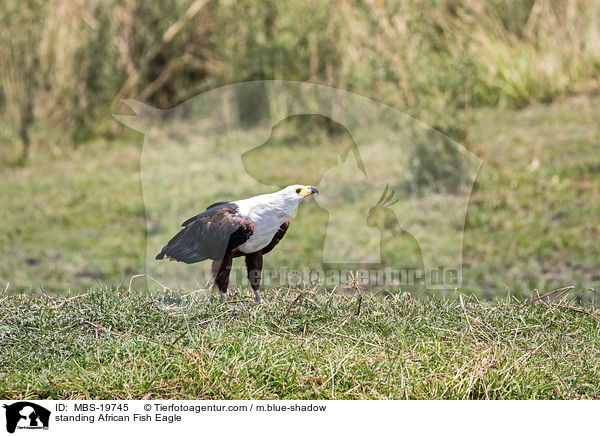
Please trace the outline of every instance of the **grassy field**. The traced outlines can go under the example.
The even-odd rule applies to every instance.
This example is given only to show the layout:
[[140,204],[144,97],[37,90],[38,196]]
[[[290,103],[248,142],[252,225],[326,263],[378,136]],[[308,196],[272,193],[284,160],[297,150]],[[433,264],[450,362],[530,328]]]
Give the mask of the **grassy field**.
[[202,292],[184,295],[165,291],[151,296],[121,289],[92,291],[72,297],[18,296],[0,295],[0,398],[23,399],[155,399],[159,398],[196,399],[560,399],[600,398],[600,311],[594,306],[572,306],[571,302],[559,299],[532,307],[512,299],[481,302],[463,295],[454,300],[414,299],[407,295],[373,296],[346,296],[326,291],[285,289],[267,290],[264,304],[256,305],[247,291],[237,290],[228,304],[219,304],[213,294]]
[[600,217],[600,154],[598,150],[598,138],[600,134],[600,98],[580,96],[556,104],[535,106],[521,111],[485,110],[476,112],[471,140],[472,150],[484,160],[469,206],[464,243],[467,280],[467,287],[482,288],[485,296],[497,295],[499,288],[518,293],[536,288],[549,289],[573,284],[582,289],[599,289],[598,259],[600,259],[600,225],[596,217]]
[[[538,105],[522,110],[482,109],[474,113],[468,147],[483,160],[468,209],[464,240],[463,291],[488,299],[509,294],[522,298],[530,297],[534,289],[547,290],[574,284],[572,295],[583,301],[594,301],[600,278],[598,271],[600,225],[595,217],[600,216],[600,156],[598,152],[600,97],[581,96],[550,105]],[[176,231],[177,224],[208,203],[225,198],[241,198],[261,191],[247,180],[243,183],[219,177],[217,182],[199,188],[191,184],[167,185],[160,178],[174,169],[159,165],[171,149],[166,146],[158,150],[153,164],[145,169],[146,174],[157,175],[158,183],[145,183],[146,196],[150,185],[156,198],[171,202],[174,195],[178,202],[173,210],[154,212],[147,216],[140,183],[141,135],[121,134],[118,138],[96,140],[76,149],[55,150],[57,157],[45,152],[35,153],[26,167],[1,167],[3,185],[0,213],[0,250],[7,254],[0,261],[0,284],[11,292],[63,293],[127,282],[131,275],[145,271],[146,241],[151,255]],[[315,201],[303,205],[277,255],[266,256],[267,268],[307,265],[317,259],[319,236],[327,221]],[[203,163],[186,161],[186,153],[180,153],[178,158],[187,169],[175,169],[191,177],[204,171]],[[388,254],[392,260],[402,261],[403,252],[391,244]],[[421,211],[403,205],[399,213],[418,217]],[[177,272],[189,267],[167,263],[159,267]],[[304,223],[310,223],[319,231],[301,232]],[[222,168],[227,168],[228,156],[224,151]],[[352,238],[352,228],[342,229]],[[37,144],[45,144],[41,135]]]
[[[600,188],[598,152],[600,97],[579,97],[551,105],[537,105],[521,111],[480,110],[475,113],[468,147],[484,161],[470,202],[464,239],[465,287],[457,292],[427,296],[394,287],[383,293],[358,295],[341,289],[305,288],[268,288],[263,291],[264,305],[255,305],[245,287],[235,289],[229,304],[219,304],[212,290],[184,290],[143,293],[126,289],[132,275],[145,271],[145,245],[161,242],[172,230],[171,225],[156,225],[143,203],[140,176],[140,137],[97,140],[83,148],[63,150],[63,155],[34,154],[27,167],[2,167],[1,251],[9,254],[0,260],[0,398],[254,398],[337,399],[348,398],[483,398],[506,399],[543,398],[600,398],[599,312],[597,305],[599,244]],[[310,262],[314,240],[301,233],[297,224],[279,247],[280,255],[267,257],[267,267],[280,267],[287,261]],[[181,186],[181,201],[169,223],[197,203],[224,197],[223,183],[202,190],[201,201],[191,196],[194,187]],[[570,293],[553,300],[536,301],[536,288],[543,292],[571,285]],[[308,203],[295,222],[318,213],[317,203]],[[143,289],[145,280],[133,282]]]
[[[356,398],[463,399],[600,399],[600,297],[600,92],[600,2],[581,0],[558,2],[526,0],[308,2],[177,0],[167,8],[158,0],[139,2],[70,2],[53,9],[48,2],[3,1],[0,15],[0,399],[77,398],[352,399]],[[415,270],[430,277],[437,267],[463,278],[438,290],[419,282],[406,287],[397,280],[365,288],[347,280],[335,285],[316,280],[263,282],[263,305],[253,303],[241,268],[231,275],[232,300],[221,305],[209,286],[209,265],[154,261],[155,254],[180,229],[178,224],[216,201],[243,199],[296,183],[319,185],[320,195],[304,199],[283,242],[264,261],[265,278],[274,272]],[[389,187],[399,201],[376,202]]]

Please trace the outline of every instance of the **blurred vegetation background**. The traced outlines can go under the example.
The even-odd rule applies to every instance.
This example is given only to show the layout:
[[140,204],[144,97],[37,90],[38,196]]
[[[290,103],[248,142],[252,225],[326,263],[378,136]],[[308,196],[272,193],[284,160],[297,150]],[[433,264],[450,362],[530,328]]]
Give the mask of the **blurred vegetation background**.
[[93,134],[106,133],[117,127],[107,114],[118,109],[119,98],[134,97],[160,108],[171,107],[198,93],[228,83],[261,79],[279,79],[308,81],[345,89],[383,102],[412,115],[462,142],[468,137],[471,107],[486,105],[522,107],[535,100],[550,101],[568,94],[598,89],[600,74],[600,2],[593,0],[403,0],[279,1],[175,0],[171,2],[131,0],[4,0],[0,9],[0,108],[4,119],[2,141],[25,154],[35,141],[35,128],[58,130],[56,146],[86,141]]
[[[1,246],[11,256],[0,261],[0,276],[22,288],[43,286],[58,290],[68,278],[74,286],[122,278],[139,271],[141,260],[137,256],[144,239],[144,210],[139,185],[139,144],[132,146],[132,138],[139,139],[110,116],[125,111],[119,99],[135,98],[159,108],[170,108],[204,91],[233,82],[266,79],[307,81],[340,88],[381,101],[424,122],[470,148],[492,166],[483,170],[468,224],[477,236],[465,239],[473,281],[480,289],[501,288],[503,280],[490,277],[507,271],[523,289],[546,285],[545,276],[561,284],[572,279],[568,271],[582,271],[578,283],[587,287],[597,282],[595,255],[600,252],[595,239],[598,195],[597,130],[597,100],[553,113],[537,109],[522,116],[521,108],[560,101],[575,95],[593,96],[600,86],[600,2],[595,0],[360,0],[279,2],[272,0],[173,0],[167,5],[159,0],[3,0],[0,10],[0,169],[4,183]],[[559,141],[561,129],[550,130],[564,121],[573,134],[551,151],[544,149],[540,138]],[[538,209],[530,205],[542,195],[557,196]],[[523,235],[531,227],[540,232],[538,244]],[[239,95],[240,112],[253,95]],[[94,247],[82,241],[82,234],[99,242]],[[552,215],[551,230],[538,224]],[[584,194],[578,201],[572,194],[577,186]],[[526,195],[512,198],[520,188],[527,189]],[[534,172],[541,165],[545,177]],[[551,129],[540,133],[538,124]]]

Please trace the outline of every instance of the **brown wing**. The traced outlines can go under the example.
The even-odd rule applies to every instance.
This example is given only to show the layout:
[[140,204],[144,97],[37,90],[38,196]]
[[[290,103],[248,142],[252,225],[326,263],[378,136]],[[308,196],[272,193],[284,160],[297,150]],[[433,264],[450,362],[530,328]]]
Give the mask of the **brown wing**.
[[231,203],[226,203],[211,208],[200,214],[187,220],[183,224],[184,228],[171,239],[161,250],[156,259],[170,258],[187,263],[199,262],[207,259],[222,260],[224,256],[248,240],[254,231],[254,226],[251,220],[237,215],[237,206]]
[[290,224],[290,220],[289,219],[281,225],[280,228],[274,236],[272,240],[267,246],[262,249],[262,254],[266,254],[269,252],[279,243],[286,233],[288,229]]

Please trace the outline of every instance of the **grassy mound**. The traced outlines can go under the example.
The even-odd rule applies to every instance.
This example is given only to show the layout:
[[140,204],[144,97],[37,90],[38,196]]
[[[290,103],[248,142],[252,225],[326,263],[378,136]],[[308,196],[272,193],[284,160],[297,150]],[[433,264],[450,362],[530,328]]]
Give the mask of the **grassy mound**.
[[467,399],[600,398],[600,341],[598,325],[600,310],[592,306],[574,306],[563,300],[533,306],[513,300],[482,302],[461,296],[455,299],[414,299],[408,294],[351,296],[313,290],[265,290],[265,304],[254,304],[247,290],[234,292],[227,304],[219,304],[212,293],[200,291],[186,295],[168,292],[145,296],[125,290],[104,289],[71,297],[23,296],[0,296],[0,398],[26,399],[146,399],[159,398],[182,399],[391,399]]

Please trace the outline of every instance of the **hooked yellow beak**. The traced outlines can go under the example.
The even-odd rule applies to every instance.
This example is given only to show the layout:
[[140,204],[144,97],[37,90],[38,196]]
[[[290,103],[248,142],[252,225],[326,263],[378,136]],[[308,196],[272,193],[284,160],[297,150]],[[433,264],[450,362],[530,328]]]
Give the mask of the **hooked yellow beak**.
[[309,195],[314,194],[319,192],[317,188],[312,186],[306,186],[302,188],[299,194],[300,195],[303,197],[305,197]]

